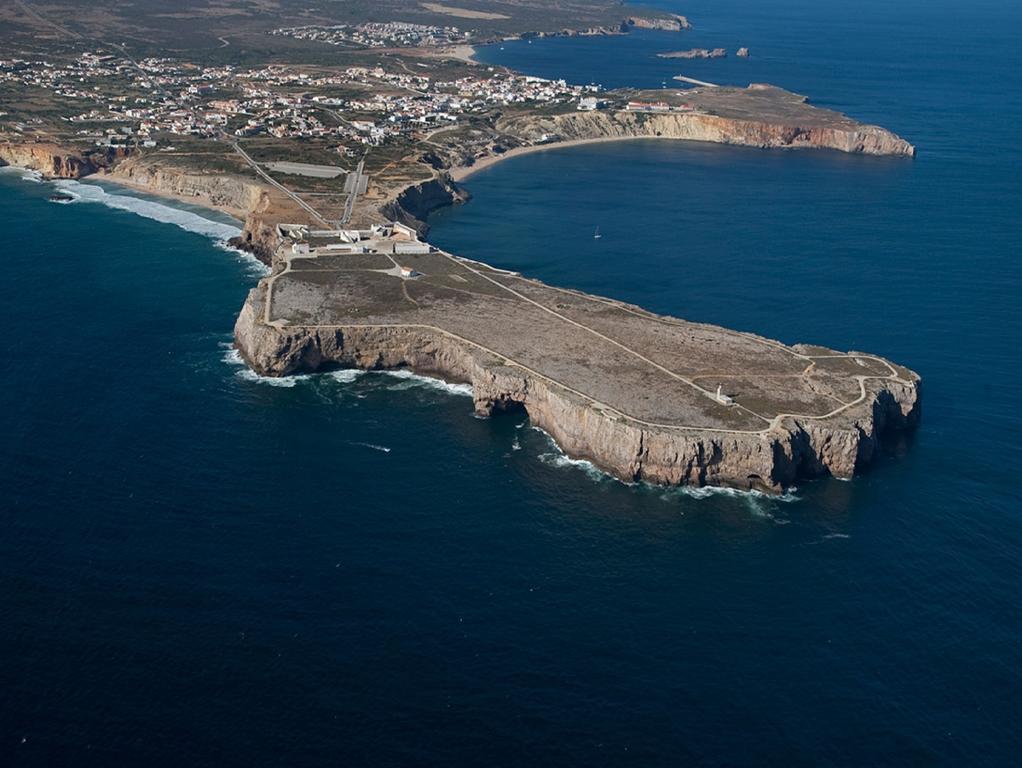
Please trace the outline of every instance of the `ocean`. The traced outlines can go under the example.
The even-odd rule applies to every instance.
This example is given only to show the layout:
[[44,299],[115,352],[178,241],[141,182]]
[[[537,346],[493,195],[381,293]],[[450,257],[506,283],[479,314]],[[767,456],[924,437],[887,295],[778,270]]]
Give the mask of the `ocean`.
[[[850,482],[814,480],[780,499],[723,491],[683,491],[624,485],[564,455],[520,414],[476,419],[466,389],[408,375],[343,372],[268,381],[244,369],[230,348],[233,318],[263,269],[221,243],[238,225],[225,217],[94,184],[58,183],[79,198],[64,206],[47,201],[54,186],[0,172],[0,219],[6,237],[0,391],[0,764],[16,766],[343,765],[1012,765],[1022,751],[1015,714],[1022,709],[1022,450],[1020,446],[1022,154],[1015,137],[1022,118],[1022,9],[1005,3],[824,5],[792,0],[767,5],[699,0],[669,5],[697,24],[690,33],[507,42],[479,51],[481,61],[577,82],[656,87],[677,73],[721,83],[773,82],[902,135],[920,148],[915,160],[638,141],[536,153],[496,165],[468,179],[471,202],[433,215],[430,239],[448,249],[554,283],[639,303],[653,310],[779,338],[885,355],[924,376],[924,420],[914,437],[890,446],[874,469]],[[749,45],[749,60],[666,61],[659,50]]]

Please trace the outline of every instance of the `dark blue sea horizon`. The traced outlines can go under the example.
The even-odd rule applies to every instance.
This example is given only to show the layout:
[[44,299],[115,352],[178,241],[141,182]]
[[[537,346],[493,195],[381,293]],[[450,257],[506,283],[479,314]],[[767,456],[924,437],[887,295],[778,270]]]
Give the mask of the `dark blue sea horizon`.
[[[450,250],[554,283],[632,301],[656,311],[778,338],[880,353],[924,376],[924,420],[913,438],[889,446],[875,468],[852,481],[806,482],[785,499],[625,486],[565,457],[521,415],[476,419],[464,389],[401,375],[340,372],[270,382],[250,374],[231,351],[233,319],[261,269],[245,256],[217,245],[235,226],[229,219],[89,185],[61,184],[81,199],[65,206],[48,202],[54,186],[0,172],[0,213],[7,253],[0,358],[0,479],[0,766],[616,765],[1014,765],[1022,749],[1015,716],[1022,708],[1022,417],[1021,309],[1022,153],[1014,136],[1022,120],[1022,10],[1002,3],[821,5],[792,0],[766,6],[698,0],[677,9],[697,24],[691,33],[509,42],[480,51],[482,61],[576,82],[656,87],[676,73],[721,83],[774,82],[862,120],[890,127],[920,148],[914,160],[638,141],[537,153],[502,162],[468,179],[472,201],[431,216],[431,240]],[[752,58],[678,63],[654,57],[658,50],[749,45]]]

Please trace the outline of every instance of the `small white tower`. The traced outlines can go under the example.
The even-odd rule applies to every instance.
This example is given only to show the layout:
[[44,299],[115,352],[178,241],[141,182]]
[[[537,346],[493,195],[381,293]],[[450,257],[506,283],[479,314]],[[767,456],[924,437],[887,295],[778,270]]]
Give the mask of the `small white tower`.
[[722,385],[718,384],[715,399],[721,404],[730,406],[734,404],[733,399],[727,395],[723,394],[722,389]]

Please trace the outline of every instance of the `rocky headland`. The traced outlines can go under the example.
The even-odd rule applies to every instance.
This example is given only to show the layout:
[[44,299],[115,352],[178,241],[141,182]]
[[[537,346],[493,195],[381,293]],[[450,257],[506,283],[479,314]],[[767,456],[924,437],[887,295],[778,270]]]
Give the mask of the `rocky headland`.
[[402,257],[417,271],[415,279],[404,279],[390,270],[392,242],[382,241],[361,257],[340,258],[328,252],[278,260],[276,272],[251,291],[234,328],[236,344],[246,362],[260,374],[276,376],[342,367],[369,370],[402,368],[472,385],[477,414],[520,408],[571,457],[586,459],[619,479],[667,485],[724,486],[778,493],[801,479],[830,475],[847,479],[871,464],[883,439],[914,427],[919,417],[920,379],[915,373],[875,356],[804,346],[789,347],[768,339],[656,315],[616,301],[560,289],[440,253]]
[[56,143],[27,141],[0,143],[0,166],[15,166],[37,171],[47,178],[78,179],[98,172],[123,157],[125,153],[114,150],[104,151],[78,151]]
[[690,140],[764,148],[804,148],[827,149],[860,154],[914,156],[915,148],[908,142],[885,128],[860,123],[839,113],[811,106],[805,97],[772,86],[755,84],[743,89],[716,87],[667,92],[659,91],[637,93],[636,98],[665,102],[673,111],[654,112],[614,110],[566,113],[558,115],[509,118],[497,124],[502,131],[530,142],[540,142],[554,137],[559,141],[637,137]]
[[[70,148],[46,142],[0,143],[0,163],[35,169],[52,178],[97,177],[221,209],[244,218],[244,232],[235,244],[257,254],[273,271],[248,297],[236,324],[236,345],[247,362],[259,373],[276,376],[341,366],[365,369],[403,368],[472,384],[477,413],[520,407],[571,456],[586,459],[622,480],[672,485],[728,486],[778,492],[805,477],[850,477],[870,464],[885,437],[912,429],[919,419],[920,379],[915,373],[873,355],[796,346],[653,314],[612,300],[561,290],[442,253],[401,257],[416,270],[414,280],[395,274],[394,243],[406,235],[367,245],[361,256],[314,250],[301,260],[293,257],[278,223],[308,221],[288,194],[244,173],[205,172],[179,156]],[[631,139],[687,139],[758,147],[823,148],[863,154],[913,156],[915,148],[892,132],[809,106],[804,98],[771,86],[627,92],[618,98],[655,105],[655,110],[615,108],[550,114],[518,113],[500,118],[470,146],[434,144],[427,155],[409,157],[411,181],[384,188],[376,181],[355,212],[359,225],[399,220],[423,230],[429,212],[467,197],[458,181],[476,168],[515,154],[586,142]]]

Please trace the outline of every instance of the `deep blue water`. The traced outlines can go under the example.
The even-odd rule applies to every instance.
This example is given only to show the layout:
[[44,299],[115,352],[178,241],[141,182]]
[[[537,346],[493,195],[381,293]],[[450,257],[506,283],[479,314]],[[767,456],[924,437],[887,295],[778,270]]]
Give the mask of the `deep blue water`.
[[[203,235],[94,203],[50,204],[51,188],[0,173],[0,213],[6,253],[0,343],[0,764],[17,766],[202,765],[1012,765],[1022,749],[1016,721],[1022,705],[1022,561],[1020,417],[1020,151],[1014,144],[1022,113],[1018,7],[864,4],[839,8],[786,0],[771,7],[699,0],[682,8],[699,27],[689,34],[505,44],[481,55],[528,71],[588,83],[652,85],[677,72],[720,82],[773,81],[904,135],[921,148],[914,161],[647,142],[589,147],[519,157],[470,178],[471,203],[434,216],[432,238],[448,248],[554,282],[639,302],[653,309],[796,341],[870,350],[905,363],[925,376],[925,416],[919,433],[854,482],[809,482],[790,501],[629,488],[568,463],[519,417],[473,419],[469,397],[387,375],[309,377],[277,386],[244,375],[227,350],[235,313],[258,274],[240,256],[215,246],[218,225],[182,220]],[[753,48],[749,61],[663,62],[657,50],[718,44]]]

